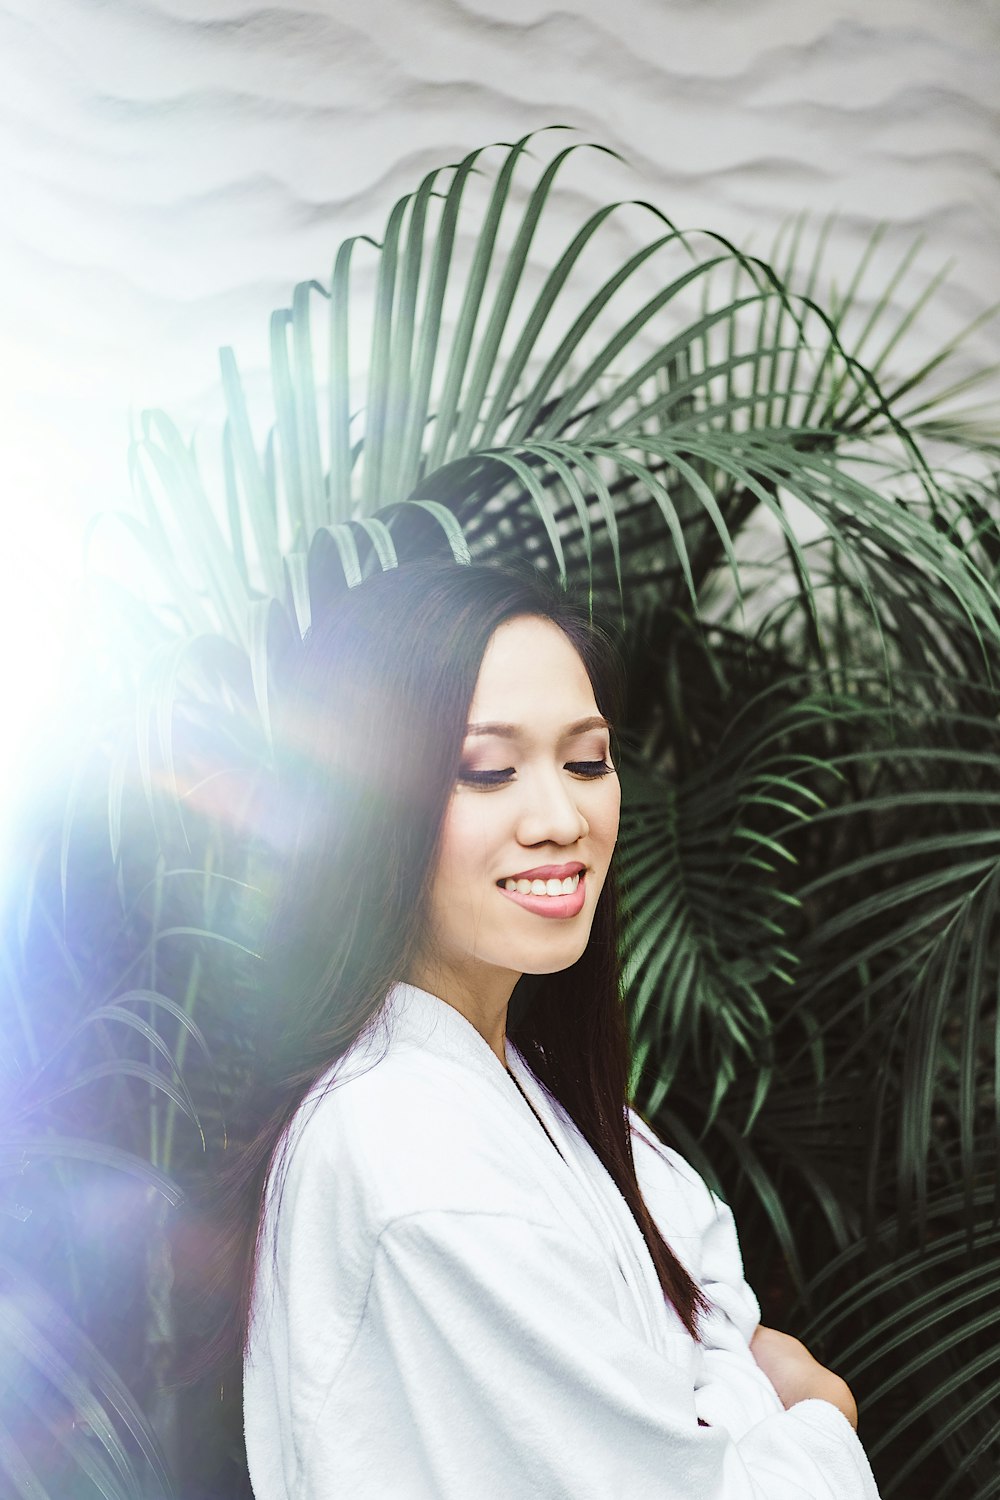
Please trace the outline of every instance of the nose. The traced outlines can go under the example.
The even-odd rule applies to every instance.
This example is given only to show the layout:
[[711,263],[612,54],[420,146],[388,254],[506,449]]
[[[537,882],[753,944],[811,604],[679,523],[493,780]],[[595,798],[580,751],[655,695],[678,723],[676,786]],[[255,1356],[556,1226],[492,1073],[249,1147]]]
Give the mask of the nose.
[[589,833],[589,825],[575,794],[575,785],[566,780],[564,774],[557,770],[546,772],[538,771],[521,782],[523,797],[517,825],[518,842],[525,847],[533,847],[547,842],[564,847],[572,845]]

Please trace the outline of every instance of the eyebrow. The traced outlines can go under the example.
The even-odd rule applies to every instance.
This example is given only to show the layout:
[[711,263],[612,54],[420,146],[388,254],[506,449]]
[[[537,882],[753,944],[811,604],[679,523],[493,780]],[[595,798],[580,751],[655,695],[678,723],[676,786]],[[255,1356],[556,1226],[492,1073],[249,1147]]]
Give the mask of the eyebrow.
[[[484,722],[467,724],[467,736],[481,736],[490,735],[502,738],[516,739],[521,737],[522,731],[519,725],[502,722]],[[610,731],[612,727],[609,721],[602,716],[591,716],[572,723],[561,732],[560,739],[567,739],[592,729],[604,728]]]

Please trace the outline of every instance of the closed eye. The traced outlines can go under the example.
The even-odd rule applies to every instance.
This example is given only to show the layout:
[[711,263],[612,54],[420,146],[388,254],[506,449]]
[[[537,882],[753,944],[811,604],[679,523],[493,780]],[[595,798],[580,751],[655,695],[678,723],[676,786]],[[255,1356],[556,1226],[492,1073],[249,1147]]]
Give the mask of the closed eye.
[[598,761],[591,761],[568,763],[566,768],[573,772],[591,778],[597,778],[608,774],[614,769],[605,759]]
[[463,770],[459,773],[459,782],[479,786],[496,786],[504,783],[514,776],[514,768],[507,768],[502,770],[477,771]]

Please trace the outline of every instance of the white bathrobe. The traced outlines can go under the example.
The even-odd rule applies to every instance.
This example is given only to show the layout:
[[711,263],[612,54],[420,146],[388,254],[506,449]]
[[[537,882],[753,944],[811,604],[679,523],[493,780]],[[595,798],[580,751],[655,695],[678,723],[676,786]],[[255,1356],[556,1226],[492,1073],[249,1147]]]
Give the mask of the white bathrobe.
[[748,1350],[760,1309],[745,1280],[732,1215],[689,1166],[633,1115],[633,1143],[639,1186],[660,1230],[706,1293],[713,1309],[694,1343],[663,1295],[643,1237],[610,1176],[567,1115],[508,1041],[509,1067],[551,1134],[551,1141],[487,1042],[457,1010],[422,990],[398,984],[388,998],[382,1023],[365,1034],[301,1109],[290,1131],[282,1193],[269,1195],[244,1384],[245,1428],[250,1475],[259,1500],[879,1500],[863,1449],[846,1418],[829,1402],[808,1399],[786,1411]]

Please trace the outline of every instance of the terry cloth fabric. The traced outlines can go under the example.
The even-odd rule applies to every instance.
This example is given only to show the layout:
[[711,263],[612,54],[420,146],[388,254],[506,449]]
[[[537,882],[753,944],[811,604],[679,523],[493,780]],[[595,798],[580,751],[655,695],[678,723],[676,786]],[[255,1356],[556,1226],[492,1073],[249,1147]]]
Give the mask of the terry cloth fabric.
[[244,1382],[244,1415],[249,1469],[257,1500],[622,1500],[879,1500],[864,1452],[847,1419],[829,1402],[808,1399],[786,1411],[748,1350],[760,1309],[745,1279],[732,1215],[685,1162],[632,1114],[636,1174],[651,1214],[712,1305],[696,1344],[665,1300],[643,1237],[611,1177],[571,1120],[508,1040],[509,1074],[475,1027],[455,1009],[422,989],[395,985],[379,1018],[311,1093],[289,1130],[283,1164],[269,1187]]

